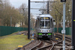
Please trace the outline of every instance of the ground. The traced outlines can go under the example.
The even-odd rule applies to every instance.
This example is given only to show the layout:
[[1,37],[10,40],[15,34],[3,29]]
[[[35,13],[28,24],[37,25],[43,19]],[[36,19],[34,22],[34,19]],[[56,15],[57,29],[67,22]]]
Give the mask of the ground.
[[30,40],[28,40],[26,35],[16,35],[14,32],[13,34],[0,37],[0,50],[16,50],[14,49],[18,48],[19,45],[24,45],[30,42]]

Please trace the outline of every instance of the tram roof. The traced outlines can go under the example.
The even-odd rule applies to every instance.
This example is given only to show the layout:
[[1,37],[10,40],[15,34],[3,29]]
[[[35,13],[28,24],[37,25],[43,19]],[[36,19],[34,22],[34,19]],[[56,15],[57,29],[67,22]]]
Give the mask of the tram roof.
[[48,17],[52,18],[53,17],[49,14],[42,14],[38,16],[41,17]]

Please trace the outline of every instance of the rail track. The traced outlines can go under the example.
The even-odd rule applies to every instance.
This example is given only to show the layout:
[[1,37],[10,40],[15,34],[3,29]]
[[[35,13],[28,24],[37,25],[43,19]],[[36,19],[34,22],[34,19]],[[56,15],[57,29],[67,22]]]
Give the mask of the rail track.
[[41,42],[41,45],[36,46],[31,49],[32,50],[40,50],[40,49],[48,46],[52,44],[52,42],[50,40],[49,42],[41,40],[42,44]]
[[[39,44],[38,42],[37,44],[34,40],[34,42],[32,43],[22,48],[22,50],[53,50],[54,46],[55,45],[63,41],[58,41],[60,42],[53,40],[49,41],[39,40]],[[31,45],[35,42],[36,43],[34,46]]]
[[[24,47],[19,50],[62,50],[63,43],[61,42],[63,42],[62,38],[62,34],[56,34],[56,36],[54,37],[58,38],[58,40],[54,39],[50,40],[35,40],[28,44],[24,46],[22,46]],[[71,43],[71,38],[66,36],[65,39],[66,44],[65,42],[65,44],[66,50],[70,50],[73,49],[68,47],[72,46]]]
[[26,45],[21,49],[23,50],[30,50],[34,47],[40,45],[41,45],[42,42],[39,40],[35,40],[30,43]]
[[[71,39],[72,41],[71,37],[69,37],[65,36],[65,49],[67,50],[71,50],[72,48],[72,46]],[[63,45],[62,41],[61,43],[55,45],[54,48],[56,49],[59,48],[57,49],[62,50],[63,46]],[[62,40],[63,42],[62,36],[63,38],[63,35],[58,33],[57,35],[56,33],[56,37]]]
[[61,41],[60,42],[52,40],[51,42],[50,40],[50,44],[47,46],[39,48],[38,50],[53,50],[54,45],[60,43]]

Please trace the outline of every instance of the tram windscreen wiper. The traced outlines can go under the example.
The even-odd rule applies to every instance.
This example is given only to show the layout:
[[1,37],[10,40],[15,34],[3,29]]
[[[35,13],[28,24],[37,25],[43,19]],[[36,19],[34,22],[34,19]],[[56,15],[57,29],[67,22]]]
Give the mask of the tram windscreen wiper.
[[50,21],[40,21],[40,28],[44,29],[43,28],[49,29],[50,27]]

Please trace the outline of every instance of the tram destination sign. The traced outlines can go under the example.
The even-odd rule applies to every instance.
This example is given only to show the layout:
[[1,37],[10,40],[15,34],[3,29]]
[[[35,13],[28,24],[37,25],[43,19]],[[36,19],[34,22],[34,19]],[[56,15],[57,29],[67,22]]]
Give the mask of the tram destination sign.
[[51,18],[47,17],[41,17],[41,20],[45,20],[43,19],[49,20]]

